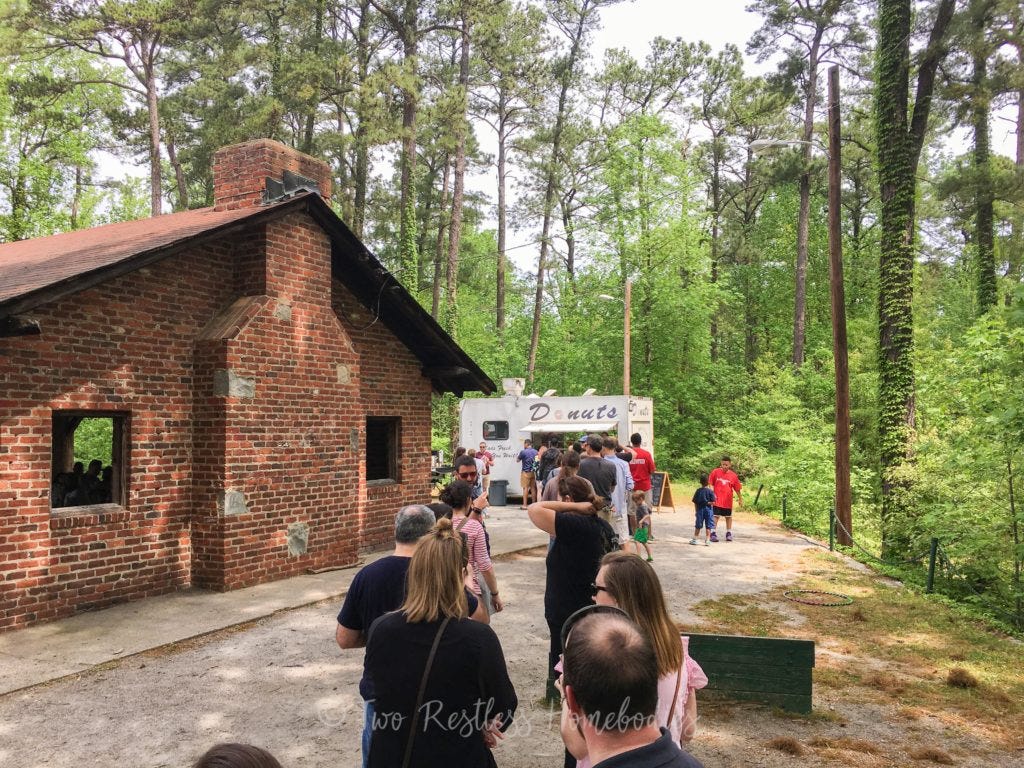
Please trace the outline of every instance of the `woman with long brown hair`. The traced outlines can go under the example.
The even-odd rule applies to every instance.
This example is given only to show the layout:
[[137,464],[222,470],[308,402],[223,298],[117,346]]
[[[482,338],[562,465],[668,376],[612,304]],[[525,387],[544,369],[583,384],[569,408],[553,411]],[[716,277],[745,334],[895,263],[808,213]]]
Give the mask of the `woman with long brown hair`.
[[657,660],[659,678],[657,716],[659,725],[668,729],[678,744],[693,739],[696,725],[696,690],[707,685],[707,679],[700,667],[687,653],[688,638],[681,636],[677,625],[670,617],[659,578],[652,565],[636,555],[624,552],[613,552],[604,556],[594,583],[594,600],[597,604],[614,606],[623,610],[637,623],[652,642]]
[[491,750],[510,724],[518,703],[498,640],[489,626],[467,619],[467,598],[463,588],[464,564],[463,542],[449,520],[443,517],[418,544],[409,564],[405,602],[398,611],[381,616],[369,629],[364,667],[376,693],[374,721],[368,760],[369,767],[418,766],[428,767],[440,765],[470,768],[484,768],[495,765]]

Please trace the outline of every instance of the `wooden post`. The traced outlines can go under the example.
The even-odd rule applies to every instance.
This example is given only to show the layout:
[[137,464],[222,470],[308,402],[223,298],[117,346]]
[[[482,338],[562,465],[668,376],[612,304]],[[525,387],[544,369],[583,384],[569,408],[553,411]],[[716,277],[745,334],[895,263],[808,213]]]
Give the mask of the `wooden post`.
[[623,395],[630,396],[630,389],[631,327],[631,281],[627,278],[625,282],[624,303],[624,358],[623,362],[624,368],[623,374],[624,388]]
[[841,526],[838,537],[839,543],[846,546],[852,545],[852,501],[850,471],[850,403],[847,337],[842,252],[841,211],[841,170],[839,72],[838,65],[829,68],[829,102],[828,113],[829,135],[828,210],[830,288],[835,376],[835,476],[836,516]]

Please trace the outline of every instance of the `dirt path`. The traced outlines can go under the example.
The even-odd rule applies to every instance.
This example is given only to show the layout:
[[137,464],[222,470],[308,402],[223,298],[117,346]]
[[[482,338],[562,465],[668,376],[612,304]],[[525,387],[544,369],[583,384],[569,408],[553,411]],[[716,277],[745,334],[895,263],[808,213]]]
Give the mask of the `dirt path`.
[[[356,687],[361,671],[362,652],[341,653],[334,644],[333,632],[338,603],[331,601],[283,613],[250,625],[130,658],[79,676],[0,697],[0,764],[14,766],[186,766],[212,742],[234,740],[255,743],[270,749],[285,766],[358,766],[362,710]],[[692,516],[682,513],[656,516],[655,563],[676,617],[697,626],[696,604],[727,595],[748,595],[752,601],[807,571],[806,550],[815,546],[774,526],[741,515],[736,525],[737,541],[708,547],[687,545]],[[496,755],[500,767],[560,766],[561,747],[554,714],[534,703],[542,696],[548,638],[541,611],[545,564],[539,554],[512,555],[496,566],[508,608],[492,624],[501,640],[520,700],[517,722]],[[774,735],[806,740],[813,731],[834,739],[856,729],[859,737],[882,743],[902,737],[883,706],[833,718],[840,696],[817,697],[815,719],[785,719],[759,707],[704,706],[698,737],[692,751],[709,766],[835,765],[850,762],[841,748],[796,759],[764,745]],[[869,754],[855,760],[860,766],[900,765]],[[941,724],[914,723],[927,739]],[[993,765],[992,760],[958,762],[964,765]],[[799,636],[800,617],[793,614],[794,636]]]

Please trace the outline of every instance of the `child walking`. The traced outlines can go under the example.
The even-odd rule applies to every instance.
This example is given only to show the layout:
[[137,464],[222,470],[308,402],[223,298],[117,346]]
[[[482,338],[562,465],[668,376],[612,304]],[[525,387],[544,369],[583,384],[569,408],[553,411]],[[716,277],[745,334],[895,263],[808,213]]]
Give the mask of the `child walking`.
[[649,543],[651,520],[651,507],[646,503],[644,491],[637,490],[632,492],[632,500],[636,509],[636,526],[633,537],[637,555],[640,555],[640,545],[642,544],[647,554],[647,562],[653,562],[652,552]]
[[713,505],[715,498],[714,492],[709,486],[709,476],[701,473],[700,478],[701,487],[697,489],[692,499],[696,512],[694,537],[688,542],[692,545],[697,545],[701,529],[704,528],[704,545],[709,546],[708,536],[714,534],[715,526],[715,517],[713,511]]

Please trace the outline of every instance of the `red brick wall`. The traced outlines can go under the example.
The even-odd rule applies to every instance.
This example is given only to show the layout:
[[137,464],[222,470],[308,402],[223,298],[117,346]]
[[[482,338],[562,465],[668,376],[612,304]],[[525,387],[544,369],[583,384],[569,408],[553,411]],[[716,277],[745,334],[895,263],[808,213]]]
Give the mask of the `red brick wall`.
[[[0,583],[0,630],[126,599],[170,591],[189,583],[189,513],[192,503],[193,341],[204,321],[229,299],[230,263],[226,248],[209,248],[149,267],[61,302],[32,311],[44,330],[42,335],[0,340]],[[130,413],[129,441],[128,507],[91,507],[86,515],[50,514],[52,409],[97,409]]]
[[228,210],[260,204],[267,176],[280,182],[284,169],[315,181],[323,198],[330,200],[332,188],[332,178],[330,166],[325,162],[299,152],[279,142],[268,139],[260,139],[226,147],[214,152],[213,161],[214,193],[214,206],[216,210]]
[[[359,520],[360,548],[368,548],[393,542],[394,513],[405,504],[430,502],[431,384],[421,373],[422,364],[380,321],[374,322],[374,315],[360,304],[338,281],[333,281],[334,308],[353,341],[360,358],[360,388],[366,416],[400,417],[399,483],[362,483],[359,491],[363,504]],[[365,451],[365,422],[360,425],[359,451]],[[361,453],[360,479],[365,476],[365,456]]]
[[[200,376],[204,382],[213,379],[209,366],[230,369],[234,375],[252,382],[252,396],[206,397],[203,404],[204,443],[212,454],[219,450],[217,436],[223,434],[223,458],[217,462],[197,495],[197,539],[193,573],[197,585],[218,589],[231,589],[300,573],[308,569],[348,564],[355,560],[358,543],[359,464],[349,444],[350,430],[360,426],[364,417],[356,384],[360,362],[330,305],[330,242],[321,229],[304,214],[294,214],[266,225],[266,286],[269,299],[252,305],[241,324],[226,323],[224,334],[201,342],[204,364]],[[287,531],[293,524],[307,525],[309,534],[306,554],[289,554]],[[244,501],[244,511],[227,515],[217,507],[218,497],[225,492],[237,493],[236,503]],[[349,373],[339,377],[339,365]]]
[[[429,501],[430,387],[415,357],[339,283],[330,281],[330,246],[324,233],[303,213],[268,223],[252,235],[177,256],[32,312],[42,325],[43,335],[0,340],[0,631],[129,599],[167,592],[192,584],[225,590],[300,573],[307,569],[352,563],[358,549],[391,542],[393,514],[401,504]],[[75,513],[50,510],[52,412],[62,409],[124,412],[128,423],[127,505],[81,508]],[[397,483],[368,485],[363,481],[366,415],[401,417],[400,476]],[[252,394],[217,395],[225,371],[251,381]],[[289,553],[288,529],[296,524],[309,526],[306,553]],[[246,504],[238,514],[225,514],[222,507],[228,491]]]

